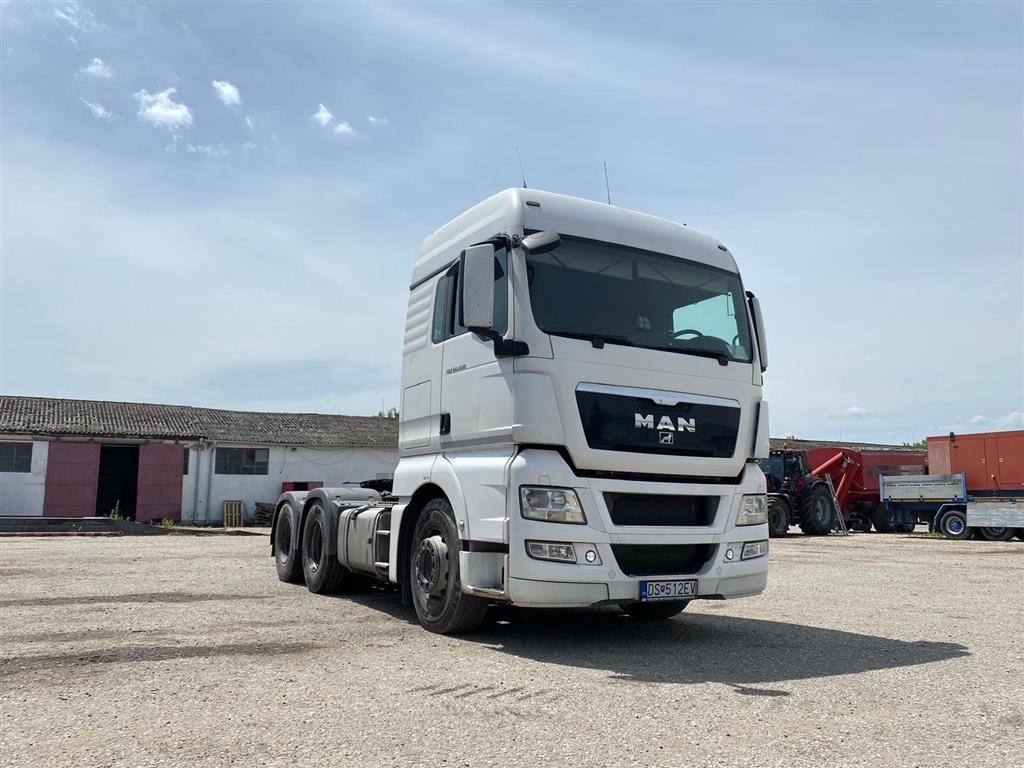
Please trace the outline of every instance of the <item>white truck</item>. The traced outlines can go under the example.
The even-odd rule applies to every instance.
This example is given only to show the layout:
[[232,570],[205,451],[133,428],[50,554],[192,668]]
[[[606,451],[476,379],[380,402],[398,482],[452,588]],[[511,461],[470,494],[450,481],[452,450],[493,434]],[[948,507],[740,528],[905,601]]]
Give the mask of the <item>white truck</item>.
[[767,356],[763,319],[757,297],[744,290],[733,256],[721,242],[682,225],[605,204],[524,188],[506,190],[474,206],[426,238],[413,268],[404,338],[399,430],[400,454],[391,498],[362,488],[328,488],[283,494],[277,505],[271,539],[279,577],[318,592],[336,590],[360,575],[396,584],[426,630],[449,634],[476,628],[490,603],[538,607],[576,607],[612,604],[641,619],[677,615],[692,599],[722,599],[756,595],[767,586],[766,480],[754,459],[769,455],[768,408],[761,395]]

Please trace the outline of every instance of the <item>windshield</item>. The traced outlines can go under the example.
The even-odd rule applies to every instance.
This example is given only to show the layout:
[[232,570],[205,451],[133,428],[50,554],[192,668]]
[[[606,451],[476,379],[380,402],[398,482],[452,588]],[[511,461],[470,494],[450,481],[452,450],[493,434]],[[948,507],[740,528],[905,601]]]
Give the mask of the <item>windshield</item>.
[[527,268],[533,314],[539,329],[551,334],[718,358],[722,361],[751,362],[751,344],[743,291],[738,275],[711,266],[632,248],[562,235],[560,247],[545,254],[527,254]]

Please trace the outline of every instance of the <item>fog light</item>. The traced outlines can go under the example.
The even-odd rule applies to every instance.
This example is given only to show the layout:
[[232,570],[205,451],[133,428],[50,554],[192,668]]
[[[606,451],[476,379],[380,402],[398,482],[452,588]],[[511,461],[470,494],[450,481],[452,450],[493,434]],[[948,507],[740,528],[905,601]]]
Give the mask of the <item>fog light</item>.
[[735,557],[735,553],[732,548],[728,548],[725,552],[725,559],[728,561],[733,561]]
[[552,542],[526,541],[527,554],[534,559],[560,562],[577,563],[575,552],[572,544]]
[[768,553],[768,540],[758,541],[748,542],[743,545],[741,560],[746,560],[760,557]]
[[588,549],[585,553],[584,557],[587,563],[594,564],[599,563],[598,555],[596,551],[592,549]]

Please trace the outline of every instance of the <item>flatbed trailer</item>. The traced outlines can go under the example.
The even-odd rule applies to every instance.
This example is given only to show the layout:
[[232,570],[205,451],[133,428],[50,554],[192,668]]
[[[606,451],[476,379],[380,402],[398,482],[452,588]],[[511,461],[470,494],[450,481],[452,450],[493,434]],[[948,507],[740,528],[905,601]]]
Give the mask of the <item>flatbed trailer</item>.
[[1016,536],[1024,539],[1024,497],[1007,495],[1000,497],[969,494],[965,473],[941,475],[921,475],[879,476],[880,495],[893,520],[902,524],[927,523],[930,530],[942,532],[947,538],[964,539],[975,536],[992,541],[1007,541]]

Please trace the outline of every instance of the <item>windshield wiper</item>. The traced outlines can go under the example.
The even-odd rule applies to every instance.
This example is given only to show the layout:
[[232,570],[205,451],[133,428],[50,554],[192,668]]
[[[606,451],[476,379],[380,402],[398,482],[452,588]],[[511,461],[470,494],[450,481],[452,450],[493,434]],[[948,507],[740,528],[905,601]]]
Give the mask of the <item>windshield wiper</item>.
[[566,337],[591,341],[593,347],[600,349],[607,343],[628,346],[635,346],[634,342],[630,339],[626,337],[594,333],[590,333],[569,331],[557,331],[546,331],[551,335]]
[[652,347],[662,351],[667,351],[684,354],[688,354],[715,359],[723,366],[727,366],[731,358],[724,353],[690,347]]

